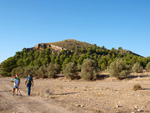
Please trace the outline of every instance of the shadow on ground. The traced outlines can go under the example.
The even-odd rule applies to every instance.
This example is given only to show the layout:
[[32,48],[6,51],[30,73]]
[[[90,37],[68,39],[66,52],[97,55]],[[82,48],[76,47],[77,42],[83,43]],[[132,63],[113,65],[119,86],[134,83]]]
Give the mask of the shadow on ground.
[[150,88],[142,88],[142,90],[150,90]]
[[128,80],[138,78],[150,77],[150,75],[130,75],[125,79],[130,79]]
[[97,75],[97,80],[103,80],[110,77],[108,76],[110,75],[99,75],[101,74]]
[[13,90],[0,90],[0,92],[11,92]]
[[69,92],[71,93],[67,93],[55,94],[53,95],[67,95],[76,94],[78,92]]

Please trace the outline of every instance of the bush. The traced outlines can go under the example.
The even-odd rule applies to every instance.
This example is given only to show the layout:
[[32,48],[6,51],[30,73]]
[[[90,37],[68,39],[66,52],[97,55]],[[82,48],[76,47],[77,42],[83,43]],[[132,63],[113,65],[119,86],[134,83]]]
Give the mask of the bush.
[[110,77],[116,77],[120,79],[126,78],[130,72],[129,70],[129,66],[125,64],[124,63],[121,59],[117,59],[116,61],[112,62],[108,68],[107,67],[108,74],[109,72]]
[[13,70],[11,72],[11,76],[15,76],[17,73],[20,77],[24,77],[24,68],[20,66],[19,67],[13,68]]
[[65,77],[71,79],[76,79],[78,77],[77,72],[77,67],[75,63],[73,62],[71,62],[67,64],[63,71]]
[[81,77],[86,80],[96,80],[97,76],[97,65],[94,60],[89,59],[85,59],[81,67]]
[[138,90],[142,90],[142,87],[138,84],[137,84],[133,86],[133,90],[136,91]]
[[119,74],[119,78],[121,79],[122,78],[126,78],[129,73],[129,71],[125,70],[121,71]]
[[11,73],[13,69],[17,67],[15,58],[13,57],[11,57],[6,60],[2,62],[1,67],[1,72],[2,70],[1,75],[4,76],[11,76]]
[[29,73],[31,76],[31,71],[34,69],[29,66],[27,66],[24,70],[24,74],[26,77]]
[[41,66],[37,71],[37,75],[38,77],[47,78],[46,74],[47,72],[46,66]]
[[143,67],[139,64],[141,63],[135,63],[132,68],[132,72],[141,73],[143,69]]
[[77,71],[81,71],[81,65],[79,64],[77,64]]
[[58,68],[57,64],[53,64],[52,62],[48,65],[47,69],[47,73],[46,73],[48,78],[55,78],[57,73],[58,73],[59,67]]
[[150,62],[148,62],[146,66],[146,70],[149,71],[150,71]]
[[31,69],[31,73],[32,77],[36,77],[38,78],[40,77],[36,75],[38,75],[37,71],[38,73],[39,66],[34,66],[32,70]]

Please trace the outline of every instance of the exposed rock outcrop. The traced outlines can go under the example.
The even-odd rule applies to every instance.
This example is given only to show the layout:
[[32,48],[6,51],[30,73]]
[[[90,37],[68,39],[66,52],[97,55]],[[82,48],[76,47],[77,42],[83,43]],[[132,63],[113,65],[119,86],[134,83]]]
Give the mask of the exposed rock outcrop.
[[27,50],[27,52],[31,51],[32,50],[40,50],[40,51],[44,49],[49,48],[51,49],[52,53],[56,53],[54,52],[59,53],[63,50],[66,50],[66,48],[61,47],[57,46],[47,43],[41,43],[39,44],[38,44],[31,48],[23,48]]

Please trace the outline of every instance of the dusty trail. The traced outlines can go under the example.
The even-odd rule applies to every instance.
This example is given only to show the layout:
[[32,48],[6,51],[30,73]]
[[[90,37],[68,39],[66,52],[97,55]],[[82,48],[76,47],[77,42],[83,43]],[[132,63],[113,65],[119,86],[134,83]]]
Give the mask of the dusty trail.
[[64,108],[61,107],[56,105],[53,100],[47,99],[42,98],[37,96],[27,96],[25,92],[23,90],[22,92],[23,96],[11,96],[12,92],[12,87],[9,82],[11,82],[5,78],[0,78],[0,112],[3,113],[13,112],[26,113],[73,113],[73,111],[69,111]]
[[[34,79],[35,86],[32,89],[31,96],[27,96],[27,89],[24,84],[25,78],[21,78],[21,84],[20,89],[23,95],[24,96],[11,96],[12,92],[13,83],[10,82],[10,78],[0,78],[0,113],[56,113],[142,113],[150,113],[150,76],[145,75],[145,76],[131,79],[119,80],[115,78],[107,78],[103,80],[92,81],[76,80],[71,81],[64,78],[52,79]],[[142,86],[143,90],[134,91],[132,87],[136,84],[140,84]],[[49,89],[52,94],[45,98],[45,91]]]

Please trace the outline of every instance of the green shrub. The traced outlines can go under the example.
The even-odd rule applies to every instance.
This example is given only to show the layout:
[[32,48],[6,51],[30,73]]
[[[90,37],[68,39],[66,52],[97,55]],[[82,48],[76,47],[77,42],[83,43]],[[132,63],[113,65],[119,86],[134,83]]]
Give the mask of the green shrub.
[[37,73],[36,73],[38,77],[47,78],[46,74],[47,72],[46,66],[41,66],[37,71]]
[[67,64],[63,71],[65,77],[71,79],[76,79],[78,77],[77,72],[77,67],[75,63],[73,62],[71,62]]
[[77,71],[81,71],[81,65],[79,64],[77,64]]
[[13,57],[11,57],[6,60],[2,62],[1,67],[1,72],[2,70],[1,75],[4,76],[11,76],[11,73],[13,69],[17,67],[15,58]]
[[125,64],[124,63],[121,59],[117,59],[116,61],[112,62],[108,68],[107,67],[108,74],[109,72],[110,77],[116,77],[120,79],[126,78],[128,75],[130,71],[129,70],[129,66]]
[[48,78],[55,78],[57,73],[58,73],[59,67],[58,68],[57,64],[53,64],[52,62],[48,65],[47,69],[47,73],[46,73]]
[[132,68],[132,72],[141,73],[143,69],[143,67],[139,64],[141,63],[135,63]]
[[20,77],[24,77],[24,68],[20,66],[19,67],[13,68],[13,70],[11,72],[11,76],[15,76],[17,73]]
[[34,69],[29,66],[27,66],[24,70],[24,74],[26,77],[29,73],[31,76],[31,71]]
[[34,66],[31,71],[31,73],[32,77],[36,77],[39,78],[38,73],[37,74],[39,67],[40,66]]
[[81,77],[86,80],[96,80],[97,76],[97,65],[94,60],[89,59],[85,59],[83,62],[82,66],[81,67]]
[[149,71],[150,71],[150,62],[148,62],[146,66],[146,70]]

